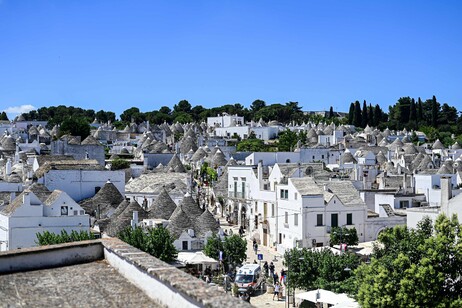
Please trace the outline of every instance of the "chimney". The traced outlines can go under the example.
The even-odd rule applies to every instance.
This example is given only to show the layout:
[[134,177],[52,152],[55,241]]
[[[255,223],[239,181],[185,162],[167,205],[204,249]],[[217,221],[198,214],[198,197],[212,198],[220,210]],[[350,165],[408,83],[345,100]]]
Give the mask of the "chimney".
[[133,219],[131,221],[131,227],[134,229],[138,224],[138,211],[133,211]]
[[441,193],[441,200],[440,204],[441,208],[441,213],[443,213],[447,216],[449,216],[449,201],[452,197],[452,184],[451,177],[449,177],[443,176],[445,177],[441,177],[440,181]]
[[261,181],[263,176],[262,164],[262,160],[261,159],[258,163],[258,168],[257,166],[258,170],[257,168],[258,177],[259,181]]
[[25,192],[23,195],[23,204],[26,205],[30,205],[30,197],[28,192]]

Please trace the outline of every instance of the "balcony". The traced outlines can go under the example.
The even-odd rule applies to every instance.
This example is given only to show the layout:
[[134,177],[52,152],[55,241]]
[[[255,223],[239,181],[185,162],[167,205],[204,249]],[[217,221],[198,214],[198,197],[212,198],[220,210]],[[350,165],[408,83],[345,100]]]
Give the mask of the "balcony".
[[231,198],[244,199],[246,198],[245,193],[246,192],[242,193],[244,192],[239,192],[229,191],[228,193],[228,197]]

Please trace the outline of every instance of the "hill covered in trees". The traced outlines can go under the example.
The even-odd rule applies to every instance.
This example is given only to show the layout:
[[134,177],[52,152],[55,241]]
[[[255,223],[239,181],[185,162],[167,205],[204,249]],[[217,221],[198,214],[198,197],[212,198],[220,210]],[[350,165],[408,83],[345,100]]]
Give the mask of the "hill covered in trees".
[[22,114],[26,120],[47,120],[50,127],[61,123],[70,117],[81,122],[91,123],[95,119],[99,122],[106,122],[110,121],[117,127],[121,129],[132,122],[140,123],[146,121],[155,124],[179,122],[184,123],[196,121],[204,121],[209,117],[223,113],[234,114],[244,116],[246,120],[253,120],[276,121],[283,124],[309,122],[332,121],[337,124],[351,124],[358,128],[363,128],[367,126],[394,129],[420,130],[424,132],[430,140],[439,139],[447,145],[454,143],[452,135],[462,136],[462,118],[455,107],[450,106],[446,103],[440,104],[434,96],[425,100],[406,97],[399,98],[395,104],[390,106],[387,113],[377,104],[373,105],[363,100],[362,104],[358,101],[352,102],[349,109],[348,116],[343,118],[338,117],[332,106],[324,115],[317,113],[303,112],[298,102],[288,102],[284,104],[274,104],[268,105],[264,100],[256,100],[250,104],[249,109],[241,104],[229,104],[218,107],[208,108],[198,105],[193,107],[187,100],[183,100],[174,105],[172,110],[169,106],[163,106],[156,110],[142,112],[136,107],[127,108],[117,119],[115,112],[101,110],[97,111],[69,106],[44,107]]

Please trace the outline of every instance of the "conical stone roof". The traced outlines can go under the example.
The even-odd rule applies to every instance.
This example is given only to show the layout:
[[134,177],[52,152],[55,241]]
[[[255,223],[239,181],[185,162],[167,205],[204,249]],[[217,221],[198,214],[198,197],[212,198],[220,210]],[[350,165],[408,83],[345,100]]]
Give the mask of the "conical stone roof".
[[214,233],[217,233],[219,229],[219,225],[217,221],[209,210],[206,210],[200,215],[196,221],[196,229],[198,233],[198,235],[204,235],[206,232],[211,231]]
[[133,218],[133,212],[136,211],[138,212],[138,221],[141,222],[142,220],[147,218],[147,213],[139,204],[136,200],[132,200],[129,204],[123,211],[120,215],[119,215],[113,220],[111,222],[108,227],[107,233],[111,236],[116,236],[123,230],[131,225],[131,221]]
[[211,161],[213,167],[216,166],[225,166],[227,162],[227,161],[222,151],[218,149],[214,156],[213,157]]
[[81,143],[83,145],[100,145],[100,144],[92,135],[88,135],[90,136],[86,136],[88,137],[84,139]]
[[98,206],[102,217],[106,217],[109,212],[111,212],[116,209],[120,203],[124,200],[124,197],[113,183],[108,181],[92,198],[82,201],[80,205],[84,208],[87,213],[96,213]]
[[191,161],[195,162],[199,161],[207,156],[207,154],[204,150],[205,149],[201,148],[202,147],[198,148],[191,158]]
[[357,160],[356,160],[348,149],[347,148],[341,157],[340,160],[342,164],[351,163],[356,164],[357,162]]
[[148,218],[155,218],[164,219],[168,220],[171,216],[177,207],[177,206],[168,193],[164,186],[153,204],[148,212]]
[[438,139],[433,143],[432,148],[433,150],[438,149],[443,149],[445,148],[441,141]]
[[383,151],[379,151],[379,152],[376,157],[377,162],[380,164],[382,164],[386,162],[387,160],[387,159],[383,153],[381,152]]
[[174,172],[182,173],[186,172],[186,170],[184,166],[181,162],[177,154],[174,154],[167,166],[167,170],[168,170],[172,169]]
[[193,198],[188,192],[184,197],[181,203],[182,204],[182,208],[192,220],[193,221],[194,221],[203,213],[202,209],[200,209],[196,202]]
[[167,227],[167,229],[173,237],[174,239],[178,239],[181,234],[183,231],[187,231],[189,229],[194,229],[194,225],[192,221],[185,211],[183,210],[182,205],[179,205],[175,210],[170,218],[170,222]]

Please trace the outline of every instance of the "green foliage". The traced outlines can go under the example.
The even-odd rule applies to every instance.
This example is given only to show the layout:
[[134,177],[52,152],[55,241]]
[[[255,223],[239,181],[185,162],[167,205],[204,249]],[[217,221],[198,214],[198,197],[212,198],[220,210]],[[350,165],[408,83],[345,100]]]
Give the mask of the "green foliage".
[[122,120],[125,124],[129,124],[133,122],[138,124],[144,121],[145,121],[145,114],[141,112],[140,112],[139,108],[135,107],[131,107],[123,112],[120,116],[121,122]]
[[4,121],[8,121],[9,120],[7,115],[5,111],[4,111],[2,112],[1,112],[0,116],[0,120]]
[[281,151],[293,151],[296,144],[298,140],[297,135],[297,133],[288,129],[286,129],[286,130],[280,133],[278,137],[278,150]]
[[68,117],[63,120],[60,127],[60,134],[61,136],[67,134],[69,134],[73,136],[80,136],[83,141],[87,136],[91,135],[90,134],[90,126],[87,120],[83,117],[77,117]]
[[111,163],[111,170],[117,170],[126,169],[130,167],[130,162],[124,159],[119,158],[115,158]]
[[94,235],[90,232],[82,231],[78,232],[74,230],[69,234],[63,229],[60,234],[56,234],[48,231],[44,231],[43,233],[37,233],[36,236],[37,238],[36,243],[41,246],[46,245],[60,244],[62,243],[79,241],[90,240],[95,239]]
[[384,247],[376,247],[370,265],[362,265],[355,272],[358,287],[357,298],[362,307],[459,307],[462,303],[462,284],[460,280],[462,272],[461,227],[455,215],[450,219],[443,215],[439,215],[433,228],[430,218],[423,219],[414,230],[401,225],[380,233],[379,240]]
[[342,243],[352,246],[353,245],[357,245],[359,241],[356,228],[338,227],[333,227],[330,234],[330,245],[338,245]]
[[235,267],[243,263],[246,258],[246,254],[247,246],[246,240],[237,235],[226,236],[223,242],[215,233],[208,240],[204,248],[204,254],[212,258],[217,259],[219,258],[219,251],[223,251],[223,263],[227,266],[231,265],[231,266]]
[[262,152],[267,150],[267,146],[265,144],[263,140],[257,139],[248,139],[240,141],[237,145],[237,151],[246,152]]
[[140,227],[133,228],[128,227],[118,234],[118,237],[123,241],[166,262],[171,262],[175,260],[177,256],[177,250],[173,244],[174,240],[167,229],[163,227],[160,227],[144,229]]
[[307,290],[321,288],[341,293],[344,292],[350,293],[354,292],[354,278],[349,269],[354,270],[359,264],[359,257],[352,253],[345,253],[338,255],[334,254],[331,250],[327,248],[319,250],[314,250],[305,248],[299,249],[295,248],[287,251],[284,256],[284,264],[289,267],[288,274],[288,282],[291,288],[295,287]]

